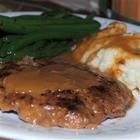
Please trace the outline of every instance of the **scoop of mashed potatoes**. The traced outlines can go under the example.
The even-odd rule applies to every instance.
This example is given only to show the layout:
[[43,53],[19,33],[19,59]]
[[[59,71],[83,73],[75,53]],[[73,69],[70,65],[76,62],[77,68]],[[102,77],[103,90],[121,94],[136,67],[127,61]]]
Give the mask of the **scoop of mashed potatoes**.
[[86,64],[90,69],[94,71],[95,68],[103,72],[105,72],[114,76],[125,84],[132,90],[136,90],[140,91],[140,34],[138,33],[133,34],[131,33],[127,33],[127,28],[125,24],[121,23],[112,23],[106,28],[96,34],[94,34],[90,37],[85,39],[80,43],[76,46],[76,48],[73,52],[73,57],[79,62]]

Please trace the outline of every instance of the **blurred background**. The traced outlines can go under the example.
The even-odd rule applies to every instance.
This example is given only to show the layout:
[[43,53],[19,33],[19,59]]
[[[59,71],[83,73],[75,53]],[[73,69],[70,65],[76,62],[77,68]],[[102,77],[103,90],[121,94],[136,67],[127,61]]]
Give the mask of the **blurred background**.
[[94,12],[99,16],[110,18],[113,18],[126,21],[129,22],[140,25],[139,20],[140,22],[140,0],[0,0],[0,12],[15,11],[46,11],[50,8],[55,8],[62,7],[75,12],[84,13],[89,13]]

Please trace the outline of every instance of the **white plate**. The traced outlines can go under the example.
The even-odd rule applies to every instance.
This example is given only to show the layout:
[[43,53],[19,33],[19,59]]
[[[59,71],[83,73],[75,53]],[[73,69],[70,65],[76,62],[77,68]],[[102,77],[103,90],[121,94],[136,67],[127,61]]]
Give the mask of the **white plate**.
[[[108,120],[103,123],[98,128],[94,130],[88,129],[77,130],[57,128],[44,128],[36,126],[35,126],[25,123],[19,119],[17,115],[10,113],[4,113],[0,112],[0,137],[13,138],[13,139],[34,140],[66,140],[64,139],[71,140],[86,140],[84,139],[93,140],[103,140],[101,139],[108,140],[114,139],[121,140],[125,140],[123,139],[132,140],[140,140],[140,94],[136,96],[137,99],[135,105],[128,112],[124,118],[121,118],[112,120]],[[140,27],[134,25],[128,24],[128,28],[129,32],[140,32]],[[102,24],[102,27],[104,27],[113,20],[109,20],[102,18],[97,17],[96,19]],[[22,13],[1,13],[2,15],[13,16],[14,16],[22,14],[39,14],[37,13],[26,12]]]

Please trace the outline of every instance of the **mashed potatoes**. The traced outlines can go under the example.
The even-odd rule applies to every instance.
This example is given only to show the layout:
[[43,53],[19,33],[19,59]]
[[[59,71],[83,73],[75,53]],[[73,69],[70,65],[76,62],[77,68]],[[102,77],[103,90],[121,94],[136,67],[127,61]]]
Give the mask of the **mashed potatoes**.
[[95,69],[96,68],[103,72],[104,72],[108,73],[117,78],[128,86],[132,90],[136,89],[140,92],[140,35],[139,33],[133,34],[127,33],[127,29],[125,24],[119,23],[113,23],[108,26],[108,27],[101,31],[96,34],[95,34],[90,37],[85,39],[79,44],[77,46],[73,53],[73,56],[77,61],[85,64],[88,65],[91,70],[91,71]]

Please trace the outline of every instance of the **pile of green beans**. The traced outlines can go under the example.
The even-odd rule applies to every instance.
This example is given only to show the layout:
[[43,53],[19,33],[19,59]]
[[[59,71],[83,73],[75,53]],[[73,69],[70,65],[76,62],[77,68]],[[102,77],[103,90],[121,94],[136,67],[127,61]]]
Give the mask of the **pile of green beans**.
[[13,17],[0,16],[0,30],[5,33],[0,39],[0,63],[3,63],[16,60],[20,60],[24,57],[26,56],[30,56],[36,59],[42,58],[45,57],[53,57],[63,53],[69,51],[75,42],[81,39],[86,36],[98,31],[100,27],[100,25],[97,21],[93,20],[93,16],[89,16],[86,18],[81,18],[72,14],[68,12],[60,11],[54,11],[56,10],[38,15],[25,15],[21,16]]

